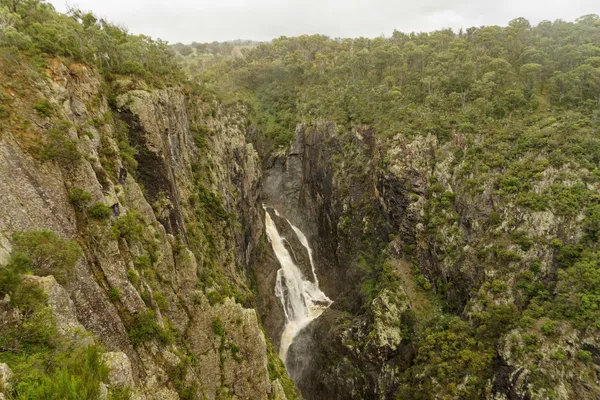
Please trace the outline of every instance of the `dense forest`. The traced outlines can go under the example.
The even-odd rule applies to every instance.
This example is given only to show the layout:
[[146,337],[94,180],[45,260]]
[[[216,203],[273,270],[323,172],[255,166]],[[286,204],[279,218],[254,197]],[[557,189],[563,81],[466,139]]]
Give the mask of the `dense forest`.
[[[513,362],[528,371],[525,398],[595,398],[600,392],[598,381],[600,318],[600,16],[586,15],[573,22],[544,21],[535,26],[519,17],[506,25],[409,34],[396,31],[391,37],[338,39],[321,36],[281,37],[265,44],[243,43],[238,56],[230,57],[234,44],[169,45],[165,42],[134,34],[90,13],[73,9],[65,16],[41,0],[0,0],[0,95],[0,139],[12,127],[28,127],[11,99],[44,78],[54,59],[87,65],[98,71],[106,84],[103,95],[114,110],[116,99],[115,81],[127,79],[151,90],[174,87],[225,107],[243,107],[249,115],[247,127],[263,159],[286,151],[295,139],[297,126],[331,121],[343,135],[373,129],[378,151],[373,176],[389,176],[399,162],[390,150],[400,141],[425,141],[430,148],[432,171],[421,189],[407,189],[420,213],[421,232],[404,238],[391,235],[376,246],[362,244],[356,248],[362,251],[348,268],[354,268],[362,306],[344,310],[346,322],[372,313],[381,294],[403,285],[387,260],[389,243],[401,241],[402,257],[411,264],[411,279],[426,306],[395,321],[412,353],[409,365],[398,375],[393,397],[401,399],[492,399],[504,354],[510,352]],[[31,273],[67,280],[80,251],[79,245],[48,232],[14,236],[12,257],[0,272],[0,311],[25,310],[18,324],[0,324],[0,361],[17,365],[18,384],[13,398],[98,398],[99,384],[109,374],[99,358],[102,349],[55,342],[56,328],[48,312],[45,295],[25,277]],[[68,165],[80,157],[74,141],[62,127],[48,129],[35,151],[37,159]],[[154,313],[138,314],[130,340],[151,337],[171,343],[177,335],[155,321]],[[335,172],[362,180],[361,159],[351,159],[349,145],[336,153]],[[118,137],[116,153],[133,172],[140,152],[123,137]],[[280,363],[269,362],[269,373],[285,381],[288,399],[296,394]],[[220,197],[202,190],[199,203],[208,210],[222,210]],[[192,125],[199,148],[207,147],[205,136],[216,134],[204,124]],[[49,118],[55,107],[43,98],[34,103],[35,115]],[[88,211],[91,220],[109,220],[110,208],[100,205]],[[194,67],[184,58],[210,53],[210,61]],[[73,205],[90,201],[85,193],[71,192]],[[111,391],[109,399],[130,398],[129,391]],[[168,385],[183,385],[176,370]],[[231,289],[214,297],[233,296]],[[229,218],[224,210],[214,220]],[[217,335],[223,329],[219,323],[213,326]],[[354,365],[353,374],[360,373],[360,365]],[[202,398],[190,391],[187,398]]]
[[203,78],[209,85],[224,85],[220,72],[229,72],[235,89],[243,88],[255,95],[266,115],[274,138],[286,144],[296,122],[326,118],[345,124],[368,124],[376,127],[380,135],[430,132],[447,141],[453,129],[466,133],[499,129],[510,121],[533,118],[541,119],[541,115],[573,109],[592,117],[597,108],[599,86],[598,15],[587,15],[574,22],[545,21],[533,27],[523,18],[512,20],[507,27],[493,26],[467,29],[456,33],[451,30],[407,34],[396,31],[391,38],[332,39],[322,36],[282,37],[250,51],[245,59],[215,67],[215,72]]

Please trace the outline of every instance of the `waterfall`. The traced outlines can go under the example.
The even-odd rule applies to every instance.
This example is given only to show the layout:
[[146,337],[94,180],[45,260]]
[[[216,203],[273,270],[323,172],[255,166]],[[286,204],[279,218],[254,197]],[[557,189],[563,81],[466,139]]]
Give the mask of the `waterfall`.
[[[277,272],[275,291],[283,306],[286,322],[281,338],[279,354],[281,359],[286,362],[288,350],[295,336],[314,319],[321,315],[323,311],[331,305],[332,301],[320,290],[312,255],[312,251],[304,234],[286,219],[300,242],[306,249],[308,253],[314,282],[306,279],[283,243],[287,240],[281,237],[269,213],[265,208],[266,233],[281,267]],[[279,213],[275,210],[276,215],[280,217]]]

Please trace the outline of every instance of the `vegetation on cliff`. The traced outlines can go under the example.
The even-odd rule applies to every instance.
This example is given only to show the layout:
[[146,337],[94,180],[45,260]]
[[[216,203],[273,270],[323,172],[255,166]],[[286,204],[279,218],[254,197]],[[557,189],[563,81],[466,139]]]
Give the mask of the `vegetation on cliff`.
[[[502,383],[502,361],[527,371],[529,395],[552,398],[564,396],[561,390],[587,398],[599,390],[591,378],[593,366],[583,361],[598,334],[600,314],[598,218],[600,175],[600,140],[597,135],[600,118],[600,17],[588,14],[574,22],[544,21],[535,26],[520,17],[504,27],[494,26],[411,34],[396,32],[389,38],[332,39],[322,36],[282,37],[249,51],[244,58],[217,63],[199,77],[226,98],[232,92],[253,106],[270,146],[289,146],[297,124],[324,120],[336,122],[340,131],[364,132],[363,125],[374,128],[380,160],[374,180],[389,175],[405,161],[396,159],[391,151],[397,143],[428,143],[431,158],[417,161],[431,164],[424,193],[408,188],[425,232],[410,229],[409,236],[397,239],[418,272],[415,278],[422,288],[434,291],[440,315],[421,325],[411,340],[416,353],[412,366],[404,371],[398,395],[403,398],[461,397],[474,399],[498,391],[518,390],[518,382]],[[369,302],[394,279],[373,255],[359,255],[370,272],[354,276],[363,281],[362,290]],[[352,169],[351,146],[330,151],[344,163],[337,176],[365,177]],[[578,377],[566,382],[563,360],[570,360]],[[347,226],[348,212],[337,226]],[[569,345],[569,337],[575,337],[576,344]],[[405,157],[417,157],[406,150]]]
[[[291,144],[298,123],[335,122],[334,139],[319,143],[336,186],[329,193],[340,210],[332,224],[349,270],[352,303],[339,319],[341,341],[321,344],[328,364],[318,371],[342,383],[361,383],[354,393],[412,399],[441,398],[477,399],[498,393],[542,398],[591,397],[600,391],[597,381],[600,315],[600,18],[591,14],[573,22],[545,21],[535,26],[520,18],[506,25],[412,34],[396,32],[389,38],[332,39],[322,36],[283,37],[253,48],[240,57],[229,57],[231,46],[175,46],[179,56],[162,41],[131,34],[102,19],[75,9],[63,16],[42,0],[0,0],[0,104],[0,138],[14,129],[16,141],[43,165],[57,165],[56,175],[65,174],[67,202],[72,206],[81,243],[61,239],[51,231],[35,231],[12,236],[10,260],[0,268],[0,312],[17,319],[0,325],[0,359],[15,369],[17,385],[9,394],[29,398],[96,396],[107,375],[98,347],[54,340],[58,328],[43,289],[27,275],[54,276],[60,284],[71,283],[74,265],[84,251],[105,294],[123,320],[125,341],[140,351],[146,345],[177,346],[176,364],[167,370],[163,383],[185,399],[201,396],[195,373],[207,351],[203,344],[215,338],[219,371],[228,362],[241,363],[244,344],[233,340],[244,315],[228,297],[248,307],[255,305],[240,258],[250,247],[234,249],[249,236],[246,204],[232,200],[241,196],[244,177],[234,176],[230,183],[217,174],[219,160],[208,156],[221,132],[255,125],[264,152]],[[170,165],[173,154],[151,153],[136,105],[160,114],[160,105],[179,98],[170,91],[153,100],[145,89],[162,88],[184,84],[190,116],[182,125],[190,137],[182,147],[195,155],[178,172],[189,175],[183,200],[174,194]],[[67,73],[82,80],[88,67],[101,74],[100,92],[89,95],[93,118],[75,122],[89,111],[81,105],[69,121],[57,102],[33,90],[61,67],[59,59],[71,66]],[[273,348],[267,344],[265,376],[279,383],[290,399],[298,396]],[[186,336],[194,306],[210,317],[199,332],[209,332],[193,352],[195,337]],[[187,81],[177,59],[212,52],[211,62],[191,70],[194,83]],[[71,181],[70,171],[87,161],[99,187]],[[224,111],[216,99],[245,102],[251,122]],[[234,174],[248,154],[221,141],[221,159],[235,160]],[[416,294],[408,293],[394,256],[413,268]],[[388,368],[391,383],[377,376],[369,381],[365,365]],[[217,391],[225,397],[230,391],[222,374]],[[395,200],[402,203],[402,213],[388,214]],[[432,304],[419,310],[414,303],[416,297]],[[107,268],[123,264],[123,278]],[[235,314],[230,321],[213,310]],[[147,184],[137,200],[138,183]],[[395,363],[401,351],[409,360]],[[103,245],[115,254],[102,254]]]
[[[61,15],[48,2],[36,0],[0,0],[0,140],[2,172],[16,170],[21,177],[4,176],[6,196],[23,199],[15,210],[2,210],[8,224],[0,229],[0,258],[14,252],[6,265],[0,265],[0,313],[16,318],[0,323],[0,358],[13,372],[9,387],[0,387],[8,398],[131,398],[135,395],[150,398],[263,398],[276,396],[271,382],[295,399],[297,393],[283,368],[266,368],[277,354],[268,349],[253,309],[253,299],[246,276],[252,260],[252,243],[261,232],[239,222],[260,207],[254,198],[260,173],[255,166],[255,151],[244,141],[244,110],[224,107],[211,96],[203,96],[199,87],[186,80],[173,50],[162,41],[127,33],[124,29],[75,8]],[[208,322],[219,317],[228,336],[222,339]],[[116,352],[107,353],[92,343],[102,343]],[[247,189],[233,186],[246,182]]]

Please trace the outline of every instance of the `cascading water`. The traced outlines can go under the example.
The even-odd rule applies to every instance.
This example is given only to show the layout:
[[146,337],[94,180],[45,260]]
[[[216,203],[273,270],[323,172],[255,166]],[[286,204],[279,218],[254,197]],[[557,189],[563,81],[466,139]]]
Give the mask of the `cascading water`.
[[[280,299],[285,313],[286,323],[281,338],[279,356],[286,363],[288,350],[295,336],[307,325],[323,313],[333,302],[320,290],[312,256],[312,251],[304,234],[286,219],[287,222],[295,233],[299,241],[306,249],[308,253],[312,271],[314,282],[306,279],[283,243],[287,240],[281,237],[269,212],[265,208],[266,232],[281,267],[277,273],[275,292],[276,296]],[[278,212],[274,210],[278,217]]]

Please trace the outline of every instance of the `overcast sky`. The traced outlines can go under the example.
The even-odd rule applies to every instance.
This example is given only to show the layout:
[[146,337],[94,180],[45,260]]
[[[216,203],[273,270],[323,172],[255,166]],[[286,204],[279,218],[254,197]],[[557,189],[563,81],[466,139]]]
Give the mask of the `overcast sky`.
[[491,24],[506,25],[511,19],[522,16],[534,24],[542,20],[573,20],[580,16],[591,13],[600,14],[600,1],[596,0],[367,0],[135,0],[49,0],[60,11],[65,11],[67,3],[85,10],[92,10],[96,14],[125,27],[132,33],[142,33],[171,42],[201,42],[237,39],[269,40],[283,35],[288,36],[319,33],[334,37],[375,37],[383,34],[389,36],[394,29],[405,32],[434,30],[449,27],[455,29]]

